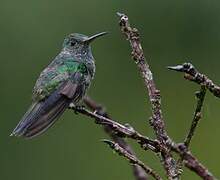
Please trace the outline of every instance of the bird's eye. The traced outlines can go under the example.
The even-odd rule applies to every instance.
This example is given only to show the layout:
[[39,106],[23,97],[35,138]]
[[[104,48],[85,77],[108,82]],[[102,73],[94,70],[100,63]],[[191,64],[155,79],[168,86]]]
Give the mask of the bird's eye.
[[75,46],[76,42],[74,41],[73,40],[70,44],[72,45],[70,46]]

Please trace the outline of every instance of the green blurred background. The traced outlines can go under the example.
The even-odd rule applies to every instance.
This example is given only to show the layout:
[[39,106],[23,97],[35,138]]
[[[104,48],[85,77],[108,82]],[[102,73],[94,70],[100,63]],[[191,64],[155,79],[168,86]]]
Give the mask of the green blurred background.
[[[129,46],[120,32],[116,15],[117,10],[129,14],[131,23],[140,30],[143,46],[154,74],[155,81],[162,94],[163,113],[165,118],[168,133],[175,141],[180,142],[184,137],[190,125],[195,105],[194,92],[200,88],[196,85],[186,81],[182,78],[182,74],[169,71],[164,67],[188,61],[192,62],[197,68],[219,83],[220,71],[220,2],[216,0],[187,0],[183,1],[169,0],[120,0],[116,1],[100,0],[87,1],[83,0],[22,0],[18,1],[12,0],[0,0],[0,49],[1,53],[0,78],[1,85],[0,92],[0,120],[0,179],[9,180],[66,180],[79,179],[86,180],[90,179],[97,180],[134,179],[127,161],[113,153],[107,146],[100,142],[100,139],[107,137],[101,128],[94,124],[90,119],[80,115],[76,115],[71,111],[66,112],[62,117],[47,133],[33,140],[24,140],[20,138],[8,137],[30,104],[32,89],[36,79],[41,71],[56,55],[60,50],[64,36],[72,32],[78,32],[90,35],[102,31],[112,32],[107,36],[93,43],[93,53],[96,59],[97,69],[96,77],[89,91],[89,95],[106,106],[113,117],[122,123],[128,123],[144,134],[153,137],[154,135],[148,123],[148,119],[151,115],[150,108],[142,80],[138,74],[136,66],[131,59]],[[204,116],[192,143],[192,151],[216,176],[220,178],[219,133],[220,100],[208,93],[205,100]],[[150,152],[144,152],[134,141],[130,141],[141,160],[160,172],[164,176],[158,158]],[[183,179],[200,179],[187,169],[183,175]]]

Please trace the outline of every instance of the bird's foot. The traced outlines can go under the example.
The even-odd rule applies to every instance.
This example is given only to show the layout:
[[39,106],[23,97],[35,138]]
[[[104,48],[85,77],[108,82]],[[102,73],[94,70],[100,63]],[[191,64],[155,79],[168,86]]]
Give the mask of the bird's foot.
[[77,114],[81,111],[85,109],[85,106],[83,105],[75,105],[74,103],[70,103],[69,108],[74,110],[75,114]]
[[69,105],[69,109],[73,109],[77,106],[73,103],[70,103]]

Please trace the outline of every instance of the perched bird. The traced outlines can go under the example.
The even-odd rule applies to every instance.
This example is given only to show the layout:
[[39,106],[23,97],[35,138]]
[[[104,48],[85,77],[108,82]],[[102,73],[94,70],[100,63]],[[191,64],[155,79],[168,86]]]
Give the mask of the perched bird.
[[95,70],[95,65],[91,50],[90,43],[95,39],[106,34],[106,32],[102,32],[89,37],[85,35],[76,33],[71,34],[64,39],[63,46],[61,52],[57,56],[41,73],[39,77],[36,82],[34,89],[33,88],[32,104],[12,133],[11,136],[21,136],[27,138],[31,138],[36,136],[44,132],[56,122],[56,121],[63,113],[69,106],[70,103],[74,103],[76,105],[84,96],[94,76]]

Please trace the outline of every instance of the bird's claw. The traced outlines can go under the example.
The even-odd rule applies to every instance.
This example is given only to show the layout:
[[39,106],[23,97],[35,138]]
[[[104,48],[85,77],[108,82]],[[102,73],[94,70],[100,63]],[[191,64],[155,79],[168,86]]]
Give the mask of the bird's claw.
[[76,114],[80,113],[78,112],[81,111],[86,108],[85,107],[84,105],[75,105],[74,103],[70,103],[69,108],[69,109],[73,109],[75,114]]
[[84,110],[85,108],[85,106],[83,105],[76,105],[74,109],[75,113],[76,114],[80,113],[78,112]]
[[69,105],[69,109],[72,109],[76,107],[77,106],[73,103],[70,103]]

